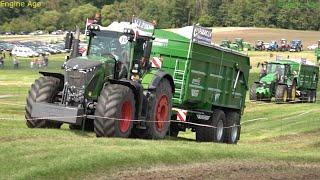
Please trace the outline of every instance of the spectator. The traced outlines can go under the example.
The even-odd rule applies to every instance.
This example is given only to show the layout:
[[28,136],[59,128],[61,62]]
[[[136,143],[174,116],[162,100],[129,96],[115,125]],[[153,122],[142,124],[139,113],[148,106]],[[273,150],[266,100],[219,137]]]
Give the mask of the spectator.
[[36,64],[36,59],[33,58],[30,63],[30,66],[32,69],[35,68]]
[[44,64],[46,68],[48,65],[48,56],[46,54],[44,57]]
[[14,69],[18,69],[19,65],[19,61],[17,60],[16,56],[13,56],[13,63]]
[[4,66],[4,59],[2,55],[0,58],[0,68],[3,68]]

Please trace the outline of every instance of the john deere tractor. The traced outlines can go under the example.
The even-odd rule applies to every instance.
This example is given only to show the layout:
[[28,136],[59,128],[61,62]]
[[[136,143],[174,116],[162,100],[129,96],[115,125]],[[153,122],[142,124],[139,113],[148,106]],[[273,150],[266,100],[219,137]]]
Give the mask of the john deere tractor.
[[149,60],[152,44],[154,38],[150,28],[152,24],[141,21],[137,23],[121,22],[115,22],[106,28],[95,24],[88,26],[87,34],[89,41],[87,50],[84,56],[77,56],[78,50],[74,45],[73,50],[73,57],[67,60],[63,65],[64,73],[40,72],[43,75],[33,83],[27,97],[26,114],[25,112],[26,123],[29,128],[59,128],[64,123],[70,124],[70,129],[77,129],[94,130],[97,137],[117,137],[144,136],[148,138],[159,139],[164,138],[169,128],[169,120],[171,116],[172,96],[174,92],[174,85],[172,77],[159,69],[152,69],[149,64]]
[[316,95],[317,85],[319,73],[319,67],[314,65],[308,64],[304,61],[298,62],[291,60],[280,60],[275,62],[266,62],[262,64],[262,69],[260,73],[259,81],[254,82],[251,87],[250,92],[250,100],[271,101],[271,97],[275,97],[276,103],[281,103],[289,101],[295,101],[298,99],[305,102],[316,102]]

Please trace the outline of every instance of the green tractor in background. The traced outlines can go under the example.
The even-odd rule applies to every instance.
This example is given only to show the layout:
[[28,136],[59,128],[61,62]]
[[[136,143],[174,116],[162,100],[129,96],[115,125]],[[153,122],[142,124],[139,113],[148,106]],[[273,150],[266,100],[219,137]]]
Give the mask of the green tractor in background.
[[249,51],[253,50],[253,46],[248,42],[246,42],[241,38],[235,38],[235,40],[234,45],[235,43],[238,47],[238,51]]
[[318,64],[320,60],[320,39],[318,42],[318,48],[315,49],[315,52],[317,59]]
[[225,47],[230,49],[238,51],[239,49],[238,45],[234,43],[230,43],[232,42],[229,40],[223,40],[220,45],[221,47]]
[[[36,80],[32,85],[27,98],[26,110],[25,115],[26,119],[26,123],[29,128],[59,128],[64,123],[68,123],[71,129],[82,129],[94,131],[97,137],[118,137],[141,136],[154,139],[161,139],[165,137],[169,128],[169,122],[171,115],[172,98],[175,90],[172,76],[165,72],[158,69],[151,70],[149,63],[148,64],[154,37],[150,29],[153,25],[141,20],[137,23],[121,22],[115,22],[106,28],[96,24],[90,25],[86,34],[89,39],[89,44],[85,56],[78,56],[79,39],[73,39],[72,58],[67,60],[63,65],[64,73],[40,72],[43,76]],[[142,24],[146,31],[136,27]],[[142,81],[146,84],[147,88],[142,85]],[[76,36],[74,37],[79,37],[79,29]],[[131,121],[132,119],[140,121]]]
[[276,103],[283,103],[289,101],[296,101],[298,97],[298,99],[303,102],[316,102],[316,95],[317,85],[319,73],[319,67],[314,65],[308,64],[304,61],[300,63],[292,60],[281,60],[274,62],[268,62],[262,63],[262,69],[261,69],[259,81],[254,82],[250,89],[250,100],[263,101],[270,101],[274,96]]

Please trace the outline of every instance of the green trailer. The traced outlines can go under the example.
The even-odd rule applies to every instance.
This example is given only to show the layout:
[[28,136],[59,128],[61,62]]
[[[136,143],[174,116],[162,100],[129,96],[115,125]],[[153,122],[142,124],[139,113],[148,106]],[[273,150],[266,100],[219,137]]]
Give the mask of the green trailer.
[[307,62],[306,60],[299,61],[295,60],[279,60],[275,62],[268,62],[262,63],[262,69],[260,73],[260,77],[258,81],[254,82],[250,89],[250,100],[272,101],[271,100],[274,96],[277,103],[302,101],[303,102],[315,102],[316,98],[317,86],[319,74],[319,67]]
[[[161,69],[172,76],[175,84],[175,92],[173,96],[173,118],[178,120],[170,125],[170,134],[176,137],[179,131],[184,131],[188,128],[196,132],[196,139],[200,141],[211,141],[232,143],[236,143],[239,138],[240,132],[240,118],[244,108],[250,66],[249,57],[241,53],[220,47],[207,44],[192,42],[190,39],[175,33],[164,30],[156,30],[152,51],[153,60],[160,59],[162,63]],[[149,83],[145,83],[145,88],[148,84]]]

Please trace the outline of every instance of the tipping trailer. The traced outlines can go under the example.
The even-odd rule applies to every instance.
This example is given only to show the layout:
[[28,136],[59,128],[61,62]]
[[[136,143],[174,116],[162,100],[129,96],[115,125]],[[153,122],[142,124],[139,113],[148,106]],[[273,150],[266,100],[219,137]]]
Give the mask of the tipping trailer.
[[[173,119],[178,119],[170,125],[170,136],[177,136],[180,131],[184,131],[189,128],[196,133],[196,139],[199,141],[210,141],[232,143],[236,143],[240,136],[240,121],[245,105],[245,100],[250,66],[249,57],[241,53],[229,49],[223,48],[199,41],[191,34],[201,31],[205,34],[210,34],[205,32],[207,29],[197,30],[196,26],[193,31],[186,34],[183,30],[176,33],[165,30],[156,30],[152,51],[153,61],[160,60],[161,66],[157,66],[169,74],[173,77],[175,88],[175,92],[173,96]],[[206,42],[211,41],[211,36],[209,36]]]
[[319,73],[319,67],[310,63],[303,59],[301,62],[293,60],[280,60],[275,62],[266,62],[262,64],[262,69],[259,80],[255,82],[252,85],[250,89],[250,100],[256,100],[271,101],[271,98],[275,97],[275,101],[278,103],[282,103],[290,101],[293,102],[297,101],[308,102],[316,102],[316,96]]

